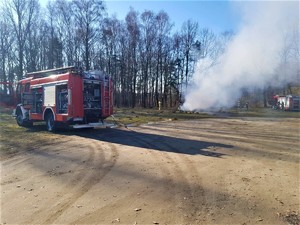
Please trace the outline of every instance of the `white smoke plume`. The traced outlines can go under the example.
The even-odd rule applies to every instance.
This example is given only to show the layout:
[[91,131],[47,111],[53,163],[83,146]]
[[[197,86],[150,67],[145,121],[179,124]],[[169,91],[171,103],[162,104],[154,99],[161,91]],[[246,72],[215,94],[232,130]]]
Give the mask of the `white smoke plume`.
[[182,107],[183,110],[207,110],[216,109],[222,107],[230,107],[234,105],[241,95],[241,89],[246,88],[263,88],[272,85],[281,87],[288,82],[292,82],[299,79],[299,1],[252,1],[248,2],[232,2],[232,4],[237,4],[243,13],[243,17],[239,31],[234,36],[228,45],[225,51],[218,59],[218,64],[208,69],[204,69],[210,59],[201,59],[198,61],[192,81],[185,94],[185,101]]

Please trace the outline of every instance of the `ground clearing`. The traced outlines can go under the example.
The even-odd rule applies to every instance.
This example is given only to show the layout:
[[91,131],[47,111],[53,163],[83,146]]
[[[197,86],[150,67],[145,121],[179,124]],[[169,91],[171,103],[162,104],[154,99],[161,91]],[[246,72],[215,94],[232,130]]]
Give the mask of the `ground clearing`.
[[[163,224],[299,224],[299,152],[300,118],[242,117],[193,119],[185,121],[181,120],[172,121],[163,119],[159,122],[125,128],[86,130],[49,134],[38,126],[32,130],[28,130],[10,125],[10,119],[2,116],[1,127],[2,158],[1,163],[1,224],[152,224],[156,223]],[[26,144],[22,147],[22,139],[26,140]]]

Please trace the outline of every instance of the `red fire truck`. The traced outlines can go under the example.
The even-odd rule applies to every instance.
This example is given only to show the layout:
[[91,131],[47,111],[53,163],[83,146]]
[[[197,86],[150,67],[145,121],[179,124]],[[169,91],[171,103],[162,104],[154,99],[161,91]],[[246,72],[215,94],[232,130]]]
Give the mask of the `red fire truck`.
[[18,104],[13,113],[19,126],[29,127],[33,125],[33,122],[42,121],[46,121],[47,130],[52,132],[62,125],[67,125],[76,128],[96,127],[103,125],[103,120],[113,114],[113,103],[112,99],[113,91],[111,78],[107,75],[100,71],[83,71],[76,67],[66,67],[56,69],[34,72],[26,74],[26,78],[19,81],[17,86],[16,95]]
[[275,109],[279,109],[287,111],[300,111],[300,96],[290,95],[274,95],[273,98],[274,102],[273,107]]

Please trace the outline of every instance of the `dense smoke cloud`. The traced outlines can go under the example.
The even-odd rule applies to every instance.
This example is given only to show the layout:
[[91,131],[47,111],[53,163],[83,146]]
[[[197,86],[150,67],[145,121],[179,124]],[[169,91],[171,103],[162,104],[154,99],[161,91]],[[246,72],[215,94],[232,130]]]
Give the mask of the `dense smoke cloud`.
[[268,1],[264,2],[258,1],[252,2],[231,2],[243,12],[243,17],[239,31],[237,33],[228,44],[226,50],[218,59],[218,64],[207,69],[205,65],[210,65],[209,58],[199,60],[193,76],[193,80],[187,90],[185,97],[185,102],[182,109],[187,110],[201,110],[214,109],[233,106],[241,95],[242,88],[263,88],[271,85],[281,87],[288,82],[292,82],[299,79],[299,1]]

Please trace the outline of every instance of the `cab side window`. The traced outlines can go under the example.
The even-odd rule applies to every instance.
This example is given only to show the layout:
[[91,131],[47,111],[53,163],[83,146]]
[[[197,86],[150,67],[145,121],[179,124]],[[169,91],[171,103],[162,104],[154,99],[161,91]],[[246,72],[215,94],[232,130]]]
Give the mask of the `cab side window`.
[[28,82],[29,83],[22,84],[21,92],[22,104],[25,106],[29,106],[33,104],[33,94],[31,92],[30,87],[30,83]]

